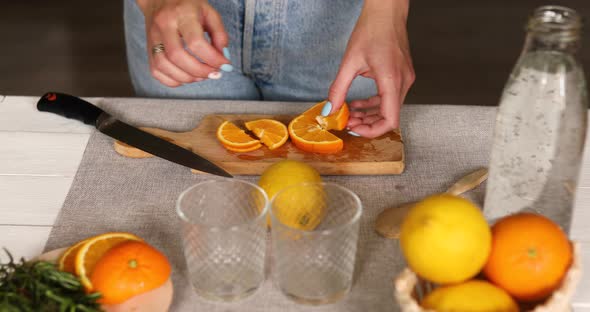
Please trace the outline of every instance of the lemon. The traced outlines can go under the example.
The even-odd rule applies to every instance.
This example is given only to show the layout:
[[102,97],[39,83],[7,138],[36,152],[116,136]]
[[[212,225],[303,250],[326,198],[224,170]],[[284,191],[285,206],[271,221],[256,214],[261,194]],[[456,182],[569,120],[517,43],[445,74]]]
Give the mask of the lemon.
[[502,289],[488,282],[480,280],[471,280],[466,282],[449,286],[444,286],[436,289],[427,295],[420,304],[425,308],[441,312],[448,311],[494,312],[515,312],[519,310],[518,306],[508,293]]
[[406,216],[401,226],[400,241],[402,251],[409,267],[420,276],[435,283],[441,284],[456,283],[464,281],[476,275],[483,267],[489,255],[491,248],[491,230],[479,208],[469,201],[460,197],[447,194],[431,195],[413,206]]
[[[305,230],[311,230],[318,226],[325,213],[325,206],[324,195],[322,191],[316,187],[311,187],[302,189],[298,188],[291,189],[274,203],[273,212],[277,218],[282,223],[293,228]],[[262,174],[258,182],[258,184],[266,193],[270,200],[280,191],[287,187],[306,182],[310,183],[322,181],[318,172],[311,166],[303,162],[292,160],[283,160],[269,166]]]

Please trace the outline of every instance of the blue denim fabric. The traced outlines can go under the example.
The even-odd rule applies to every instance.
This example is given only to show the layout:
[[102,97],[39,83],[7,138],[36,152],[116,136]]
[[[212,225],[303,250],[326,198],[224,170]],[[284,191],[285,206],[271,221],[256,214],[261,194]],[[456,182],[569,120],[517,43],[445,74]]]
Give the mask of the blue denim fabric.
[[[211,4],[221,15],[230,40],[229,48],[234,72],[223,72],[223,77],[218,80],[207,80],[172,88],[164,86],[151,76],[148,63],[144,20],[143,15],[133,0],[124,0],[125,29],[128,64],[133,85],[138,96],[184,98],[303,101],[320,101],[327,97],[329,87],[336,75],[348,40],[362,7],[361,0],[209,0]],[[373,80],[358,76],[354,81],[348,93],[348,100],[366,98],[376,94],[376,88]]]

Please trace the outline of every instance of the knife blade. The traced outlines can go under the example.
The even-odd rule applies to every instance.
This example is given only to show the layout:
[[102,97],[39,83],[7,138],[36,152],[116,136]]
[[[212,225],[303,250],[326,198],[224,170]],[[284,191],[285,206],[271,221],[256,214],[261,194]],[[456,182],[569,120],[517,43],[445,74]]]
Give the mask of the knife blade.
[[39,111],[55,113],[64,117],[81,121],[86,124],[93,125],[101,132],[113,138],[156,156],[181,165],[204,172],[226,177],[233,177],[233,176],[207,159],[168,141],[132,126],[117,119],[93,104],[74,96],[66,94],[54,92],[48,92],[41,97],[36,106]]

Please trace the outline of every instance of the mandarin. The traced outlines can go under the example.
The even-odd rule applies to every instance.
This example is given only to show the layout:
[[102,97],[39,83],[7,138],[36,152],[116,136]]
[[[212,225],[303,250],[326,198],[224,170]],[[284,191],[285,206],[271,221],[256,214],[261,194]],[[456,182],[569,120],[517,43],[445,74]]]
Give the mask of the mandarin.
[[131,233],[121,232],[109,232],[91,237],[83,241],[83,242],[75,251],[75,261],[74,263],[75,275],[79,277],[80,281],[87,291],[93,291],[93,286],[89,277],[99,259],[109,250],[117,245],[127,241],[141,241],[141,238]]
[[130,241],[119,244],[107,251],[96,264],[90,278],[95,291],[101,292],[102,298],[98,301],[104,304],[117,304],[123,302],[132,297],[159,287],[167,281],[171,272],[171,266],[166,256],[156,249],[144,242],[136,241]]
[[545,298],[558,288],[572,261],[572,247],[566,235],[556,223],[541,215],[532,213],[519,213],[502,218],[492,226],[492,247],[490,255],[483,271],[489,280],[504,289],[518,300],[526,302],[534,302]]

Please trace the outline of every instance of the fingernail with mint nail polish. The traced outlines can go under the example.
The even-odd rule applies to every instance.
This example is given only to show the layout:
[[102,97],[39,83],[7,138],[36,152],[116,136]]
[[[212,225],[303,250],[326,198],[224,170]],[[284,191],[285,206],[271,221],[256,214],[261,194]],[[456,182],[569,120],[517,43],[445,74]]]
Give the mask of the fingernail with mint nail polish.
[[332,109],[332,103],[328,101],[323,107],[321,113],[322,116],[328,116],[330,113]]
[[226,47],[225,46],[222,50],[223,54],[226,59],[231,60],[231,56],[228,48]]
[[359,137],[361,136],[357,133],[352,131],[348,131],[348,135],[349,134],[353,136]]
[[222,77],[222,73],[220,72],[213,72],[208,75],[208,77],[209,79],[216,80],[221,78]]
[[220,69],[226,72],[230,72],[233,71],[233,66],[229,64],[225,64],[221,65]]

